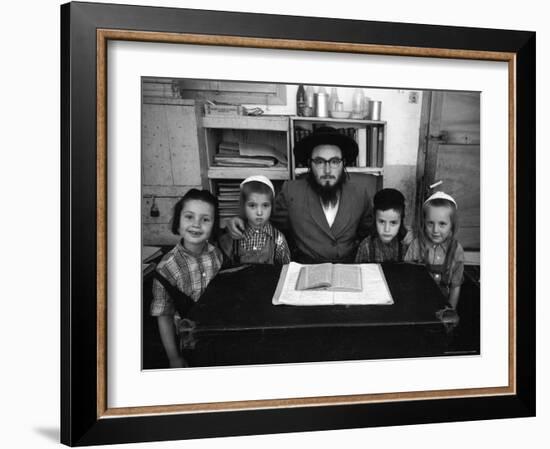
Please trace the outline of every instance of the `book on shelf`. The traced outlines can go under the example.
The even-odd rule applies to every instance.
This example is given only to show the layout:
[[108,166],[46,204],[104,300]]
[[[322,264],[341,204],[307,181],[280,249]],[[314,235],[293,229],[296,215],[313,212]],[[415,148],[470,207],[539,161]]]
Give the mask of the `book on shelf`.
[[235,142],[227,142],[223,141],[219,143],[218,148],[218,154],[223,155],[239,155],[239,144]]
[[218,151],[213,158],[213,163],[218,166],[235,167],[243,166],[248,167],[272,167],[276,165],[287,167],[287,157],[271,145],[256,143],[232,142],[223,141],[218,144]]
[[379,135],[377,126],[373,126],[372,128],[371,126],[371,158],[369,162],[369,166],[372,167],[376,167],[379,155],[378,154],[379,150],[378,145],[378,135]]
[[216,183],[217,191],[217,196],[219,208],[219,216],[222,218],[239,215],[240,211],[240,182],[236,181],[219,181]]
[[372,143],[371,141],[372,127],[367,127],[366,130],[366,136],[365,134],[366,140],[366,165],[364,166],[368,167],[371,166],[372,156]]
[[240,188],[240,182],[228,182],[218,181],[218,191],[221,192],[238,192]]
[[241,156],[252,157],[265,157],[274,158],[279,165],[287,165],[287,159],[286,154],[284,154],[279,151],[274,147],[270,145],[257,143],[239,143],[239,152]]
[[379,126],[378,131],[378,155],[376,163],[377,168],[378,167],[383,167],[384,163],[384,128]]
[[[390,305],[394,303],[380,264],[328,264],[304,265],[294,262],[283,266],[272,302],[275,305],[314,306],[325,305]],[[306,267],[310,267],[303,271],[301,269]]]
[[361,280],[361,270],[359,266],[342,264],[323,263],[315,265],[306,265],[300,268],[295,290],[316,290],[345,291],[362,291]]
[[312,131],[303,127],[297,125],[294,129],[294,142],[296,143],[298,142],[312,133]]
[[277,164],[277,160],[273,158],[267,157],[257,156],[253,157],[237,156],[225,156],[215,155],[213,160],[215,165],[219,166],[230,167],[272,167]]
[[367,167],[367,128],[362,128],[357,130],[357,136],[358,150],[357,165],[359,167]]

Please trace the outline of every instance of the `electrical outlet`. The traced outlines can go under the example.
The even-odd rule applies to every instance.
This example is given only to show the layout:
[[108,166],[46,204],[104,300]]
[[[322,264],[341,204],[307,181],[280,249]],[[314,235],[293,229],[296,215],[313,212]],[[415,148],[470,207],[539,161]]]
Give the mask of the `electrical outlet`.
[[418,92],[414,91],[411,91],[409,94],[409,103],[415,104],[418,103],[418,96],[419,96]]

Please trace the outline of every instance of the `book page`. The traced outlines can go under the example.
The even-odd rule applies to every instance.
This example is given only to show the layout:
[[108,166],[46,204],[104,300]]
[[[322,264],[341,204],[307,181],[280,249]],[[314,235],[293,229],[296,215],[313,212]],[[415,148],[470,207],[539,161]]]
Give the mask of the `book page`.
[[361,305],[389,305],[394,303],[381,266],[378,264],[360,264],[361,273],[362,291],[358,292],[334,292],[334,304]]
[[336,304],[345,305],[386,305],[393,304],[393,299],[387,285],[385,277],[379,264],[365,264],[355,265],[355,267],[360,267],[361,275],[362,291],[351,291],[307,290],[296,290],[297,282],[301,268],[307,266],[299,264],[295,262],[291,262],[290,264],[283,267],[275,293],[272,302],[274,305],[285,304],[289,305],[306,306],[332,305]]
[[333,304],[333,292],[325,290],[296,290],[296,286],[300,271],[300,269],[306,266],[292,261],[289,265],[284,265],[278,283],[272,302],[274,304],[301,305],[305,306],[310,305],[329,305]]
[[332,266],[332,280],[330,290],[335,291],[362,291],[362,284],[361,280],[362,274],[361,269],[359,265],[354,265],[336,264]]
[[296,290],[300,290],[324,288],[330,287],[332,284],[332,264],[328,263],[315,265],[306,265],[301,267],[296,285]]

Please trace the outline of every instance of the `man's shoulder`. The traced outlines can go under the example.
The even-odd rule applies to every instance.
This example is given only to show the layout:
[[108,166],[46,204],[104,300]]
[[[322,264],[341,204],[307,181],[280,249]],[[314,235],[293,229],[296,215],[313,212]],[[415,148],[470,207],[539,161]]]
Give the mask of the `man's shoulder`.
[[285,181],[283,187],[285,187],[290,190],[295,189],[302,189],[308,185],[307,180],[304,178],[298,178],[300,179],[289,180]]
[[361,195],[365,196],[370,197],[368,177],[363,175],[352,173],[345,183],[343,185],[343,189],[344,193],[351,194]]
[[308,183],[306,179],[300,178],[302,179],[289,180],[285,181],[282,188],[281,193],[286,196],[291,196],[302,195],[308,191],[309,187]]

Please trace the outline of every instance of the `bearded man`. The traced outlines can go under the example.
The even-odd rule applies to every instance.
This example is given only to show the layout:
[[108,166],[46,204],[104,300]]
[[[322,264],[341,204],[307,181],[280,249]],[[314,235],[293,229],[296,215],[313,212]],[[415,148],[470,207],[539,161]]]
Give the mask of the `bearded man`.
[[[364,176],[359,174],[354,178],[350,177],[345,168],[347,164],[356,159],[358,152],[358,147],[355,140],[329,127],[322,127],[297,143],[294,149],[295,163],[309,166],[309,171],[304,178],[286,181],[276,198],[271,218],[272,224],[284,233],[289,241],[292,256],[292,260],[302,263],[340,262],[353,262],[359,241],[366,236],[372,225],[372,207]],[[242,237],[243,221],[238,217],[232,217],[226,224],[232,237],[236,239]]]

